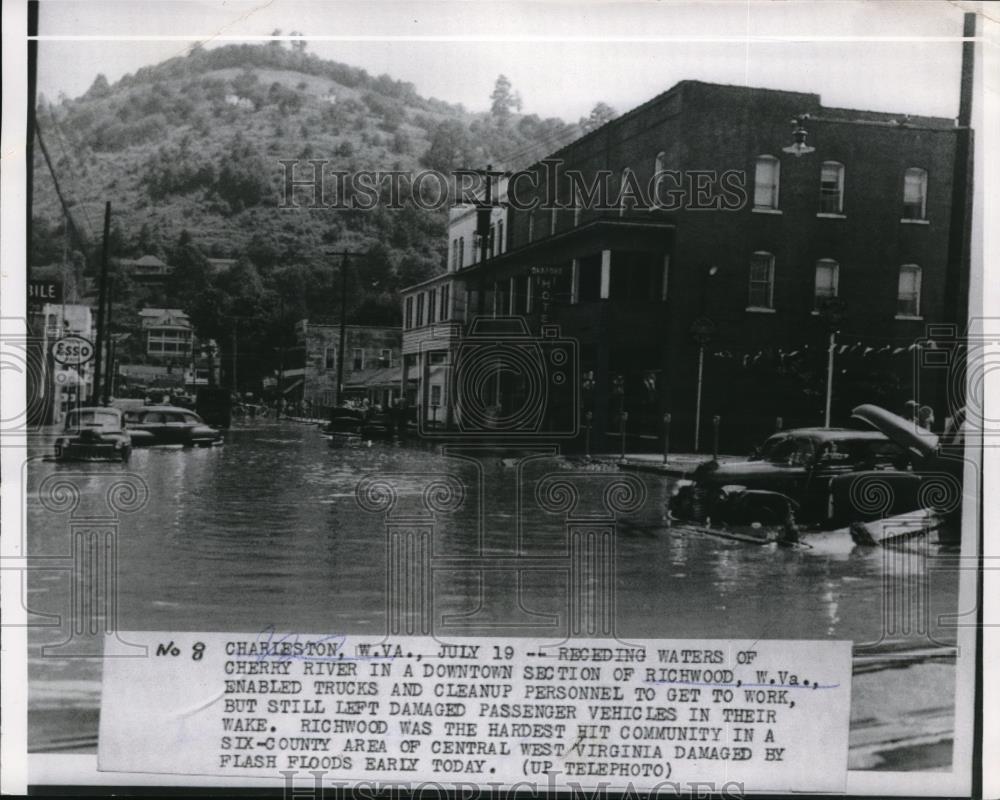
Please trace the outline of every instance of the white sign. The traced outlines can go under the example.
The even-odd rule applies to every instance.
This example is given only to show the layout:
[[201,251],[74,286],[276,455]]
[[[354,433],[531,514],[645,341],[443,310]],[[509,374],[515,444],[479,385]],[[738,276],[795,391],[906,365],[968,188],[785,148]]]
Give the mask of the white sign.
[[52,356],[55,362],[64,366],[79,366],[88,362],[94,357],[95,349],[93,343],[83,337],[75,335],[69,335],[56,340],[51,347]]
[[98,758],[100,770],[275,778],[295,770],[311,781],[316,770],[332,781],[492,782],[564,787],[604,785],[648,791],[662,782],[739,784],[741,791],[845,791],[851,682],[851,643],[831,641],[723,640],[543,640],[471,637],[448,643],[429,637],[360,637],[267,632],[257,634],[122,632],[106,640]]

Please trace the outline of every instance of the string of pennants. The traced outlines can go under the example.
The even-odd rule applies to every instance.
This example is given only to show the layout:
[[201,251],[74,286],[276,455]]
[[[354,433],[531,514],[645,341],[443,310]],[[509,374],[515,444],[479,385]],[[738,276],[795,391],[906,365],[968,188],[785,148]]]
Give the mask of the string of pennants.
[[[817,354],[827,355],[828,345],[813,345],[805,344],[794,349],[786,350],[780,347],[759,349],[754,352],[737,352],[727,349],[712,351],[711,356],[717,359],[737,361],[745,369],[763,362],[780,361],[783,365],[786,360]],[[865,358],[880,356],[892,356],[911,355],[916,351],[926,349],[938,349],[937,345],[932,339],[925,342],[915,342],[908,345],[878,344],[869,344],[859,341],[838,343],[834,345],[835,357],[850,356]]]

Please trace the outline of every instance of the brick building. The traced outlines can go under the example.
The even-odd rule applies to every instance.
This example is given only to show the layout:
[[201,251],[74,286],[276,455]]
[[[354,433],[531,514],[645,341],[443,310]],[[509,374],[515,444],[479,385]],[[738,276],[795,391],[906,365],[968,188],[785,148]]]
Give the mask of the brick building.
[[[708,440],[712,416],[721,415],[725,429],[750,441],[769,431],[781,415],[786,424],[822,424],[829,329],[837,327],[833,423],[843,422],[852,404],[863,399],[891,405],[915,394],[934,402],[936,386],[914,384],[914,347],[933,324],[959,322],[948,288],[963,280],[949,251],[957,144],[961,130],[955,120],[823,107],[818,95],[685,81],[528,168],[534,179],[511,179],[510,193],[522,204],[537,196],[541,208],[508,207],[504,242],[490,258],[435,279],[451,283],[453,318],[467,322],[476,316],[522,316],[534,333],[547,321],[580,343],[580,408],[593,414],[595,445],[615,447],[621,409],[629,412],[627,430],[635,445],[658,440],[664,412],[672,415],[672,437],[679,446],[692,446],[700,353],[693,331],[703,333],[701,441]],[[602,173],[609,176],[593,201],[582,199],[568,172],[575,170],[589,182]],[[806,114],[806,153],[792,154],[793,119]],[[833,326],[820,310],[831,296],[842,300],[842,318]]]
[[343,395],[339,394],[337,361],[340,350],[340,326],[338,321],[318,322],[303,320],[296,325],[296,332],[305,354],[302,378],[302,400],[317,414],[346,402],[367,402],[371,405],[382,405],[387,407],[400,396],[401,352],[401,333],[400,328],[351,324],[345,325]]

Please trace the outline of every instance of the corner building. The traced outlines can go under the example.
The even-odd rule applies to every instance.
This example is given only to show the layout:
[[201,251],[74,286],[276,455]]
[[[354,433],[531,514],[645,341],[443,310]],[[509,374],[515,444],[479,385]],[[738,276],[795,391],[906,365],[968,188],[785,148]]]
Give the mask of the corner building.
[[[693,446],[700,350],[702,366],[700,449],[711,447],[713,417],[720,416],[722,450],[739,452],[773,431],[779,416],[785,426],[823,424],[829,334],[836,329],[833,424],[844,423],[857,402],[877,402],[892,408],[912,396],[931,404],[943,402],[940,372],[921,370],[918,355],[941,324],[966,325],[950,286],[963,285],[960,264],[948,251],[958,131],[955,120],[823,107],[818,95],[686,81],[565,147],[527,170],[535,177],[510,180],[504,238],[484,261],[448,263],[449,294],[466,330],[475,316],[523,316],[533,334],[549,323],[580,344],[579,405],[593,416],[592,448],[617,450],[623,410],[628,449],[658,449],[666,412],[671,415],[671,449]],[[568,173],[574,171],[599,186],[598,175],[608,176],[596,202],[583,200]],[[797,117],[806,131],[806,153],[789,153]],[[835,323],[822,310],[833,296],[840,299]],[[404,326],[404,341],[417,332],[412,320]],[[517,208],[535,198],[542,204],[534,209]]]

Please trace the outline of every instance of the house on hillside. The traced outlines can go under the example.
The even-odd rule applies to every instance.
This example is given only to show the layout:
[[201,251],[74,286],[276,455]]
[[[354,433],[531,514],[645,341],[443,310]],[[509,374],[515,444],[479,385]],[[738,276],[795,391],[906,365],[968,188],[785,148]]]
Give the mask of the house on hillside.
[[193,335],[192,325],[186,313],[179,309],[147,308],[139,312],[145,355],[153,358],[181,362],[185,362],[191,355]]
[[173,274],[174,268],[154,255],[146,254],[137,259],[121,259],[119,263],[135,281],[142,283],[150,283],[165,282]]

